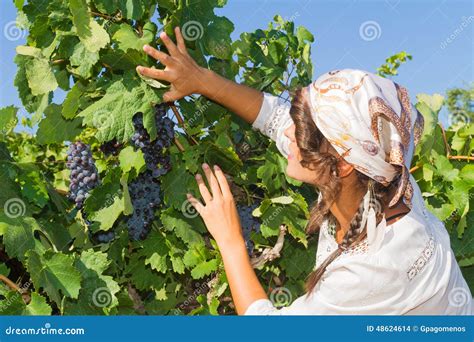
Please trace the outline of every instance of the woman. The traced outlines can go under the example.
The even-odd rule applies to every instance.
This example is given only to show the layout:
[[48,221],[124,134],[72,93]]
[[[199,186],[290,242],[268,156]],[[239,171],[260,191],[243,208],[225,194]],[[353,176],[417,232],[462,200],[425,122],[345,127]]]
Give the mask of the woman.
[[278,102],[278,98],[223,78],[209,70],[199,67],[188,54],[179,27],[175,31],[177,42],[176,46],[164,32],[160,36],[169,51],[169,55],[145,45],[143,50],[166,66],[164,70],[138,67],[138,72],[150,77],[171,82],[171,90],[164,95],[164,101],[173,101],[194,93],[199,93],[231,110],[275,141],[279,150],[288,160],[287,175],[315,186],[320,190],[318,201],[311,211],[307,232],[320,231],[315,270],[308,276],[306,294],[296,299],[290,306],[280,309],[274,307],[257,278],[248,257],[234,200],[223,172],[215,165],[213,170],[206,163],[202,166],[210,188],[205,185],[201,174],[195,175],[204,202],[188,194],[188,199],[200,214],[220,249],[237,313],[246,315],[353,314],[473,314],[472,296],[451,249],[449,236],[443,224],[426,209],[418,186],[408,170],[414,148],[423,130],[423,118],[411,104],[406,89],[391,81],[361,70],[345,69],[325,73],[310,85],[296,91],[290,107]]

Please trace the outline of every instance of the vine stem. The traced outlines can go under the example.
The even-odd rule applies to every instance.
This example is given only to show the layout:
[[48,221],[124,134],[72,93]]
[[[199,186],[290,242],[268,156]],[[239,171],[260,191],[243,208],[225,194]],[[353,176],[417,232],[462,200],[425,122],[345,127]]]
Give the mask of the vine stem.
[[173,112],[177,120],[180,127],[185,131],[186,135],[190,138],[193,145],[198,145],[198,143],[196,139],[191,135],[186,132],[184,125],[184,120],[174,104],[174,103],[169,104],[169,105]]
[[28,291],[21,288],[15,283],[7,277],[3,275],[0,275],[0,280],[13,290],[19,293],[22,297],[22,299],[25,304],[29,304],[31,300],[31,297]]
[[280,224],[280,230],[279,235],[276,243],[274,247],[265,249],[260,256],[251,259],[251,263],[254,268],[258,268],[264,265],[268,262],[280,257],[280,253],[283,247],[285,237],[288,227],[284,224]]
[[55,65],[58,64],[66,62],[66,60],[64,59],[59,59],[51,61],[51,64]]
[[181,152],[184,152],[185,150],[184,148],[177,138],[174,138],[174,142],[175,144]]
[[437,125],[441,128],[443,139],[445,146],[448,159],[451,154],[451,150],[447,142],[446,134],[444,129],[440,123],[438,121]]
[[18,291],[16,292],[21,292],[21,290],[19,286],[7,277],[3,275],[0,274],[0,280],[13,290]]
[[107,15],[99,12],[91,11],[90,14],[94,16],[98,16],[111,21],[115,22],[119,22],[122,20],[118,20],[113,16]]
[[132,300],[134,309],[140,314],[142,315],[146,315],[147,314],[144,306],[139,294],[138,293],[134,287],[129,283],[127,288],[129,297]]
[[448,159],[453,160],[463,160],[474,161],[474,156],[448,156]]

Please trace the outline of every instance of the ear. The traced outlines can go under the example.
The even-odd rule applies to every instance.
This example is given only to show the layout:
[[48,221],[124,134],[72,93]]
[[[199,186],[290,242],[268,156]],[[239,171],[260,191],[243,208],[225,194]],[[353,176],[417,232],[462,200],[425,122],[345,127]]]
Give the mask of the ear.
[[337,165],[339,178],[343,178],[348,176],[354,171],[354,167],[352,164],[348,163],[343,159],[340,159]]

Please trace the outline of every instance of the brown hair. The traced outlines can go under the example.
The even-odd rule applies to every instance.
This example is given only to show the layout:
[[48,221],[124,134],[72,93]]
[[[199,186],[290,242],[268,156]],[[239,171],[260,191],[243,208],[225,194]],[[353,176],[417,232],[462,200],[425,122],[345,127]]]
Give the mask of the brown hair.
[[[341,180],[338,175],[337,164],[340,158],[328,152],[320,152],[320,148],[325,138],[312,119],[311,110],[303,92],[303,88],[298,88],[292,95],[290,114],[295,125],[295,138],[302,157],[300,162],[303,167],[314,170],[318,178],[325,180],[315,188],[322,193],[322,200],[313,204],[310,210],[310,217],[306,229],[306,234],[311,234],[319,230],[324,220],[337,221],[329,210],[341,189]],[[350,222],[350,226],[337,250],[328,256],[320,266],[309,275],[306,284],[306,289],[309,295],[323,275],[328,265],[346,249],[356,244],[366,237],[366,227],[360,227],[363,213],[363,203],[362,199],[357,211]],[[389,188],[382,185],[359,171],[355,170],[358,178],[358,187],[366,192],[370,186],[372,193],[370,204],[376,212],[377,224],[381,219],[386,203],[386,198]]]

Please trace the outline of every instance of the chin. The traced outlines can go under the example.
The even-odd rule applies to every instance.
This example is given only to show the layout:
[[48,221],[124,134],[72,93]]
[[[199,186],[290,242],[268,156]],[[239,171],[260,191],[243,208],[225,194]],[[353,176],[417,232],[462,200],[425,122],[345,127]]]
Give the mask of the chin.
[[300,180],[297,176],[297,172],[295,172],[294,168],[290,165],[292,164],[288,164],[286,168],[286,174],[287,176],[296,180],[300,181]]

